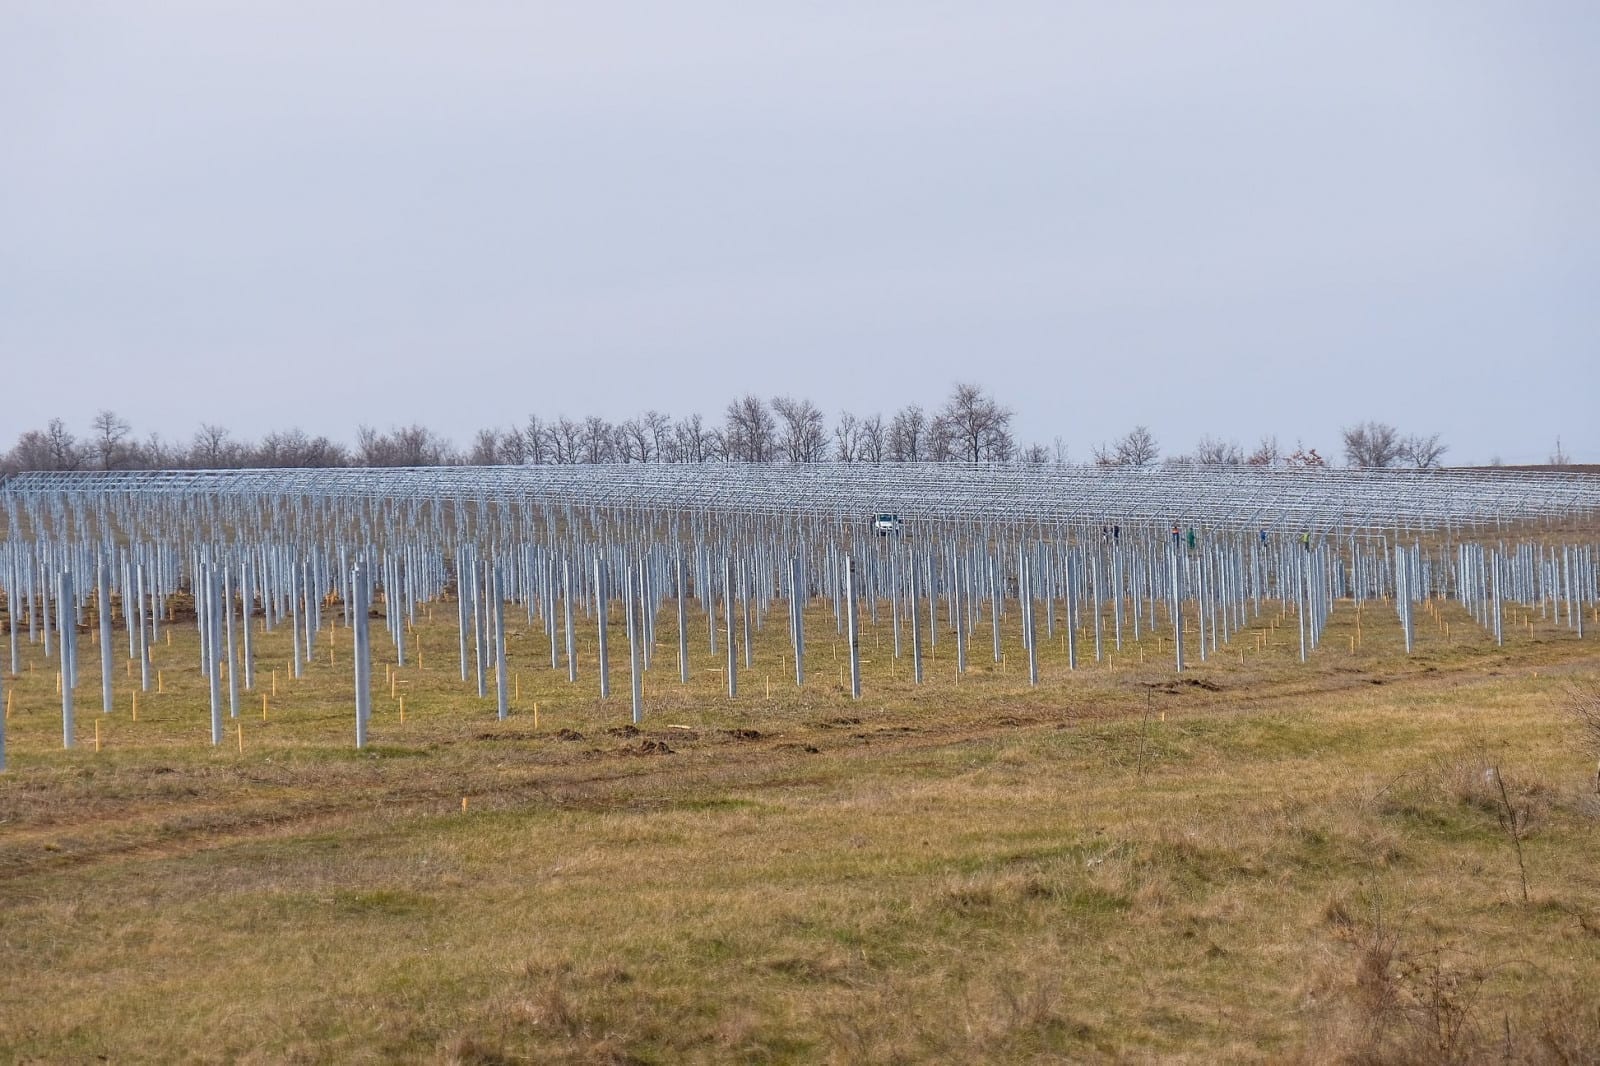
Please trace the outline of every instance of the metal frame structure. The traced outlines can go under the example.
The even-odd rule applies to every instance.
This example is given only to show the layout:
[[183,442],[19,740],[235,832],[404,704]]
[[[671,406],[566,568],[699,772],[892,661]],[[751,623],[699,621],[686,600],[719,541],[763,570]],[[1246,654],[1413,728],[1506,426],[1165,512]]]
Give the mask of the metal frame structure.
[[1600,515],[1600,476],[1534,472],[1281,469],[1187,466],[1134,469],[1003,464],[731,464],[639,464],[466,467],[32,472],[13,476],[0,487],[0,500],[14,516],[17,502],[56,500],[81,505],[96,497],[360,499],[529,504],[635,512],[725,514],[855,521],[890,511],[917,525],[963,523],[1064,525],[1197,523],[1211,530],[1369,534],[1481,528]]

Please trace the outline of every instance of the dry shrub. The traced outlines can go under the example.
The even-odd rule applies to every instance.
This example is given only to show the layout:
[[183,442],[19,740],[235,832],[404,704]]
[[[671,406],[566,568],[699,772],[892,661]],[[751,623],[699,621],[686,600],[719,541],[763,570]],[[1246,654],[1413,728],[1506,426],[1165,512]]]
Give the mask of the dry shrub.
[[1567,989],[1536,1001],[1532,1010],[1512,1008],[1486,994],[1495,971],[1523,963],[1515,959],[1491,965],[1469,951],[1443,944],[1417,946],[1378,912],[1369,926],[1356,920],[1349,900],[1336,896],[1327,902],[1322,915],[1336,939],[1348,945],[1343,973],[1328,969],[1310,990],[1310,999],[1330,1004],[1331,1014],[1314,1028],[1314,1043],[1301,1054],[1304,1061],[1352,1066],[1468,1066],[1505,1062],[1563,1064],[1600,1062],[1600,1001],[1587,989]]
[[1435,769],[1435,778],[1441,788],[1458,804],[1491,815],[1499,816],[1501,806],[1496,777],[1496,766],[1482,753],[1440,760]]
[[1404,1063],[1420,1066],[1446,1066],[1474,1062],[1487,1046],[1480,999],[1489,970],[1469,955],[1440,945],[1415,949],[1405,941],[1398,930],[1379,921],[1364,929],[1352,916],[1345,900],[1334,898],[1325,906],[1324,917],[1337,936],[1352,948],[1344,973],[1316,983],[1311,998],[1326,1001],[1331,1014],[1318,1029],[1315,1046],[1305,1055],[1306,1060],[1365,1066]]
[[1071,1021],[1063,1012],[1060,974],[1052,972],[1026,972],[1007,968],[998,973],[978,991],[969,985],[963,987],[962,1031],[967,1052],[985,1059],[1000,1058],[1071,1045],[1089,1037],[1088,1026]]
[[1587,751],[1598,759],[1595,780],[1595,791],[1600,794],[1600,682],[1592,682],[1573,686],[1569,691],[1567,706],[1568,713],[1578,728],[1581,742]]
[[1527,1057],[1528,1061],[1568,1064],[1600,1062],[1600,1001],[1592,991],[1569,988],[1553,996],[1551,1001],[1541,1012],[1528,1037]]

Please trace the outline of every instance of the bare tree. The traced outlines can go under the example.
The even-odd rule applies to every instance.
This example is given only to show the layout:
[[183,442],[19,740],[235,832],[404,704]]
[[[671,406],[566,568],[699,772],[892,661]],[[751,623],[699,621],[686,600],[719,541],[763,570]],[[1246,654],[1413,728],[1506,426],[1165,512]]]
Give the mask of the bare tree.
[[685,457],[685,437],[680,432],[679,423],[673,422],[662,439],[657,449],[657,460],[664,463],[681,463],[687,461]]
[[1233,466],[1242,465],[1244,461],[1244,454],[1241,446],[1235,441],[1213,437],[1208,434],[1201,437],[1197,443],[1193,457],[1195,462],[1204,465],[1222,465]]
[[1024,448],[1020,456],[1022,462],[1032,465],[1045,465],[1050,462],[1051,452],[1044,444],[1036,442]]
[[189,465],[207,469],[222,469],[236,465],[236,456],[240,449],[238,445],[230,440],[230,430],[220,425],[203,422],[191,439],[188,455]]
[[421,423],[402,427],[393,427],[387,434],[363,424],[357,428],[356,465],[367,467],[426,467],[448,465],[458,460],[449,441],[436,435]]
[[525,462],[534,465],[541,465],[551,460],[552,447],[550,427],[535,414],[530,414],[520,432],[524,447]]
[[1347,463],[1353,467],[1380,469],[1393,466],[1401,456],[1402,443],[1399,430],[1390,424],[1370,420],[1340,429]]
[[1554,466],[1569,466],[1571,461],[1569,456],[1564,450],[1559,434],[1556,440],[1554,450],[1548,458],[1548,464]]
[[677,420],[673,426],[672,439],[676,461],[684,463],[702,463],[719,460],[724,454],[724,441],[716,431],[705,426],[703,417],[696,413]]
[[110,470],[122,465],[127,451],[125,442],[131,431],[131,425],[109,409],[101,409],[96,414],[91,424],[93,432],[91,445],[100,469]]
[[43,469],[58,470],[74,470],[80,468],[84,461],[84,454],[75,437],[60,418],[52,418],[48,421],[44,436],[49,465]]
[[583,431],[582,424],[563,415],[550,425],[549,436],[553,462],[560,464],[574,464],[580,462],[580,448]]
[[343,446],[323,436],[312,437],[297,427],[282,431],[273,431],[265,435],[255,450],[247,459],[254,466],[285,468],[297,467],[316,468],[349,466],[351,457]]
[[24,471],[48,469],[48,451],[43,433],[37,430],[29,430],[21,433],[11,449],[0,458],[0,474],[9,475]]
[[777,441],[779,453],[791,463],[810,463],[823,461],[827,451],[827,439],[823,413],[808,399],[795,399],[785,395],[771,400],[771,407],[777,418]]
[[888,433],[888,453],[891,460],[898,462],[913,462],[926,458],[928,419],[924,411],[917,404],[911,404],[903,408],[892,417]]
[[835,460],[841,462],[853,462],[858,458],[860,449],[860,422],[855,415],[847,411],[842,411],[834,427],[834,438],[835,442],[834,455]]
[[1160,455],[1159,445],[1150,430],[1145,425],[1139,425],[1109,445],[1102,443],[1092,448],[1095,463],[1100,466],[1116,466],[1142,468],[1151,465]]
[[182,450],[167,443],[158,432],[153,431],[143,440],[132,443],[128,449],[126,463],[131,467],[141,469],[167,469],[181,465],[184,457]]
[[651,437],[648,430],[639,418],[625,420],[615,426],[616,459],[624,463],[642,463],[649,462],[651,458]]
[[765,402],[756,396],[748,394],[728,404],[725,412],[724,445],[726,458],[730,461],[743,462],[770,462],[776,454],[776,424]]
[[525,465],[528,461],[528,442],[522,431],[515,426],[498,435],[496,442],[497,463],[504,465]]
[[359,466],[375,467],[395,465],[391,461],[392,445],[388,438],[374,427],[360,423],[356,431],[355,459]]
[[610,423],[600,416],[591,415],[586,417],[583,425],[581,442],[582,450],[582,462],[594,464],[611,462],[615,457],[613,447],[615,433]]
[[1007,459],[1015,446],[1008,427],[1013,413],[1001,405],[978,385],[958,382],[937,417],[950,437],[952,448],[957,458],[973,463],[988,459]]
[[859,457],[861,461],[875,464],[884,462],[886,448],[886,433],[884,421],[881,413],[876,413],[861,419],[859,431]]
[[672,439],[671,420],[667,414],[652,409],[646,411],[640,419],[649,437],[651,457],[657,462],[664,461],[664,452]]
[[480,466],[489,466],[498,465],[501,461],[502,449],[501,444],[502,438],[498,428],[485,428],[477,431],[472,448],[467,457],[467,465]]
[[957,448],[956,438],[952,426],[941,416],[934,416],[929,421],[924,439],[924,452],[923,459],[936,462],[948,462],[960,458]]
[[1399,447],[1399,456],[1407,463],[1419,469],[1435,468],[1441,465],[1441,460],[1448,447],[1440,442],[1440,435],[1436,433],[1425,437],[1419,434],[1410,435],[1403,438]]
[[1247,462],[1253,466],[1270,468],[1277,466],[1281,458],[1281,454],[1277,438],[1273,435],[1263,435],[1256,448],[1247,458]]

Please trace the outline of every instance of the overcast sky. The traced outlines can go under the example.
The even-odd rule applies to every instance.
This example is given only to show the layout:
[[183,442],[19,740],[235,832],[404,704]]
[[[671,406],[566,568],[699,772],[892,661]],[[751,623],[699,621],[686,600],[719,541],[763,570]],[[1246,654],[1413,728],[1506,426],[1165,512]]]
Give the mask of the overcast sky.
[[749,3],[106,2],[0,0],[0,449],[53,414],[84,431],[100,407],[176,439],[208,420],[248,437],[291,425],[350,441],[355,425],[422,422],[466,445],[475,429],[547,415],[719,412],[736,393],[808,395],[830,415],[937,404],[956,379],[982,382],[1013,409],[1021,442],[1065,440],[1072,458],[1142,422],[1175,454],[1207,432],[1252,445],[1263,432],[1337,454],[1338,427],[1368,417],[1445,437],[1453,461],[1544,461],[1558,437],[1577,460],[1600,458],[1600,3],[1541,3]]

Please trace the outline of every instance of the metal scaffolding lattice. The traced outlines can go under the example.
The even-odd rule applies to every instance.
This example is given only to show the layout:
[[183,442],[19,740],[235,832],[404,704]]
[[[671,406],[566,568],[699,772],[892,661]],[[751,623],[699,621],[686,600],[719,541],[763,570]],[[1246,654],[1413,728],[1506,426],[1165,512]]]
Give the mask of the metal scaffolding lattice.
[[83,507],[97,497],[158,499],[263,498],[511,503],[643,512],[765,516],[854,521],[887,511],[916,524],[999,523],[1043,526],[1198,524],[1213,530],[1361,533],[1490,527],[1600,514],[1600,476],[1520,471],[1277,470],[1246,467],[1165,466],[1147,469],[925,463],[893,464],[639,464],[470,467],[30,472],[11,477],[0,490],[10,512],[19,504],[57,501]]

